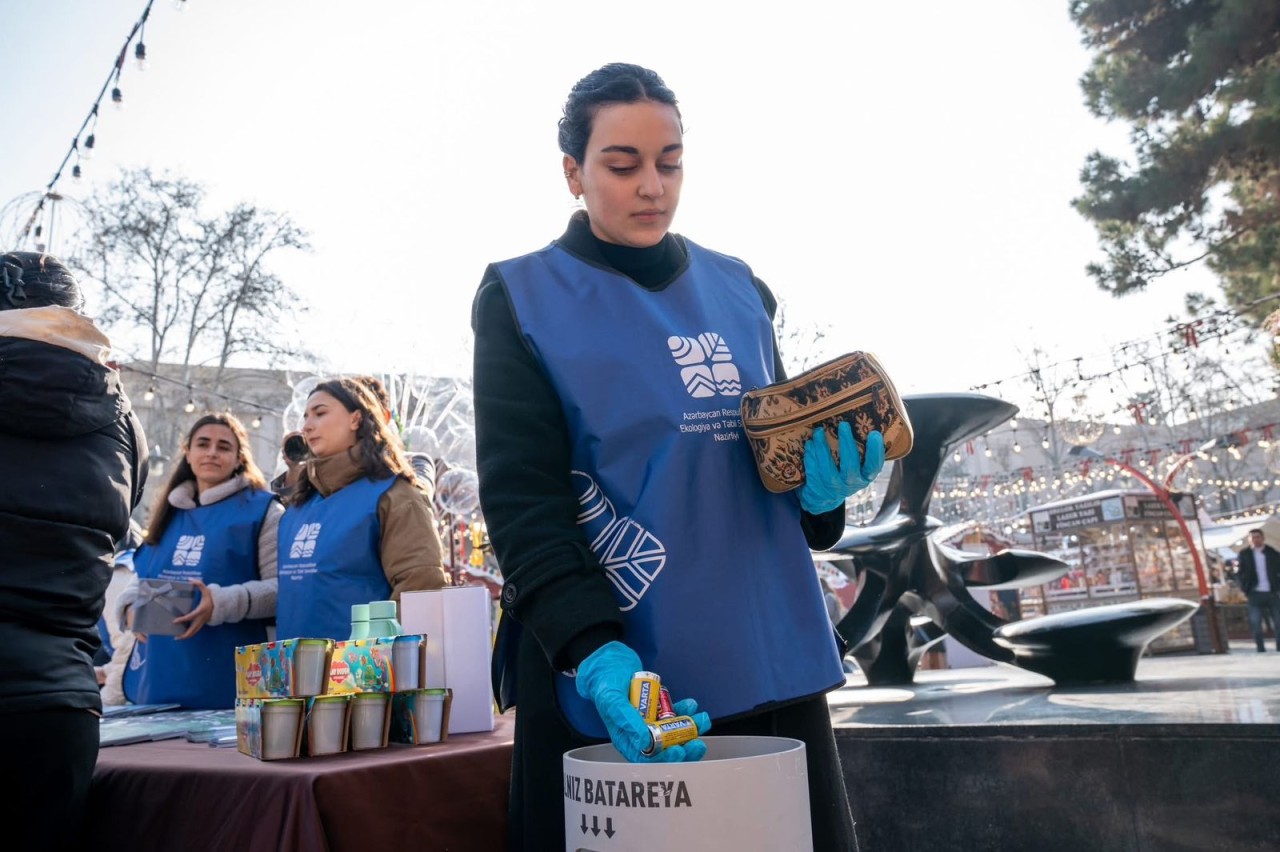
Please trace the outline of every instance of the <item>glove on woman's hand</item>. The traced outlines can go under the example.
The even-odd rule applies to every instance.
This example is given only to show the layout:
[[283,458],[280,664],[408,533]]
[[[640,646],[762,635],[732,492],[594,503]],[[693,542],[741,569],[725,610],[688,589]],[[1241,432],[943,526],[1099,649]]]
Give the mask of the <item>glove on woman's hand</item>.
[[805,482],[798,492],[802,509],[811,514],[822,514],[842,506],[846,499],[869,485],[879,474],[884,466],[885,452],[883,436],[878,430],[868,434],[865,446],[865,458],[860,456],[849,422],[841,421],[838,428],[838,442],[841,465],[837,467],[822,427],[816,428],[806,443],[804,452]]
[[[634,763],[698,761],[706,752],[706,745],[699,739],[665,749],[647,756],[642,753],[652,747],[652,736],[643,717],[630,702],[630,685],[633,674],[644,669],[637,654],[622,642],[612,641],[602,646],[582,661],[577,670],[576,687],[580,695],[594,703],[615,747],[627,761]],[[693,716],[700,736],[712,727],[707,713],[698,713],[696,702],[687,699],[675,703],[673,707],[678,714]]]

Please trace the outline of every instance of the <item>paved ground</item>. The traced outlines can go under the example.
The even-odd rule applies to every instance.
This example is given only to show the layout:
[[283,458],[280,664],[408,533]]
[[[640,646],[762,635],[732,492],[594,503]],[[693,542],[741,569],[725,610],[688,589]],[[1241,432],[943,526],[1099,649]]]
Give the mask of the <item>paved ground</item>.
[[828,695],[834,723],[840,726],[1030,725],[1095,724],[1245,724],[1280,725],[1280,656],[1269,643],[1267,653],[1257,653],[1252,642],[1232,642],[1229,655],[1177,654],[1144,657],[1139,664],[1135,683],[1103,686],[1057,688],[1046,678],[1004,663],[975,668],[917,671],[916,683],[907,687],[869,688],[861,673],[850,674],[846,687]]

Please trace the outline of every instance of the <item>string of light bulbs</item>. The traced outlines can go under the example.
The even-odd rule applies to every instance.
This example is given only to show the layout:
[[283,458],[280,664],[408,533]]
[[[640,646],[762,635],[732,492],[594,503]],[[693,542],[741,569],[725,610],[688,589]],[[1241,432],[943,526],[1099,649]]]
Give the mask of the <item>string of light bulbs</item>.
[[[121,78],[132,45],[132,53],[139,70],[145,70],[148,59],[147,46],[144,39],[145,27],[155,0],[147,0],[142,12],[133,24],[119,51],[115,54],[111,69],[61,161],[27,219],[18,237],[19,244],[33,234],[38,240],[43,227],[38,221],[47,201],[58,198],[55,190],[68,164],[72,165],[72,179],[79,180],[82,176],[81,160],[90,158],[97,145],[96,129],[102,103],[108,97],[115,106],[122,107],[124,102]],[[186,9],[187,0],[174,0],[174,7],[181,11]]]
[[183,407],[184,413],[193,413],[197,406],[195,400],[197,395],[205,397],[216,397],[229,405],[234,404],[256,412],[250,426],[255,429],[261,427],[261,415],[274,415],[283,417],[285,411],[259,402],[238,397],[191,382],[185,381],[160,374],[125,363],[113,363],[114,367],[123,372],[130,372],[149,378],[149,385],[143,396],[143,401],[151,402],[158,393],[157,382],[183,387],[187,390],[188,398]]
[[[1186,349],[1174,352],[1162,350],[1153,354],[1126,362],[1106,371],[1086,374],[1080,369],[1081,358],[1068,359],[1058,364],[1075,364],[1077,377],[1066,380],[1052,395],[1041,384],[1034,384],[1033,402],[1045,408],[1045,416],[1039,429],[1045,433],[1041,443],[1047,450],[1049,426],[1054,422],[1073,421],[1073,417],[1051,417],[1050,412],[1050,396],[1056,399],[1060,392],[1105,380],[1109,382],[1109,395],[1114,398],[1117,394],[1115,379],[1119,377],[1122,390],[1132,393],[1123,377],[1126,372],[1163,361],[1168,369],[1167,359],[1188,354]],[[1115,415],[1129,415],[1137,425],[1148,425],[1142,410],[1148,407],[1143,403],[1135,403],[1133,397],[1115,402],[1108,410],[1098,405],[1093,410],[1097,416],[1090,415],[1086,418],[1100,422],[1107,421]],[[1215,390],[1232,392],[1224,406],[1229,411],[1238,407],[1238,399],[1248,400],[1251,395],[1226,373],[1217,378]],[[1219,341],[1226,347],[1230,342],[1227,338],[1236,333],[1253,334],[1252,330],[1235,327],[1215,327],[1212,331],[1198,335],[1195,348],[1204,343]],[[984,439],[994,436],[1018,431],[1016,415],[1009,423],[1009,428],[994,428],[982,434]],[[1198,418],[1196,400],[1189,397],[1186,415],[1187,424]],[[1048,371],[1052,367],[1046,366],[1023,374],[1030,379],[1038,379],[1041,370]],[[1158,382],[1154,375],[1143,380],[1154,386]],[[1181,406],[1175,403],[1168,413],[1172,416]],[[1118,423],[1111,426],[1118,435],[1122,426]],[[1183,365],[1189,373],[1192,368],[1192,362],[1188,361]],[[982,385],[970,388],[976,390],[987,387]],[[1126,349],[1137,344],[1125,344]],[[1020,448],[1015,446],[1014,451],[1019,452]]]
[[[1280,299],[1280,292],[1252,300],[1237,308],[1215,308],[1202,315],[1196,315],[1185,321],[1174,323],[1172,328],[1110,346],[1105,355],[1113,359],[1119,354],[1126,354],[1128,350],[1151,342],[1162,343],[1169,334],[1181,335],[1186,345],[1170,347],[1172,354],[1182,354],[1189,348],[1194,348],[1201,342],[1223,337],[1241,329],[1238,325],[1220,329],[1215,326],[1222,321],[1236,319],[1246,314],[1252,309]],[[1078,370],[1081,363],[1102,357],[1099,352],[1067,358],[999,379],[969,386],[971,391],[978,391],[990,388],[997,389],[1003,384],[1030,380],[1038,373],[1073,365],[1077,367],[1077,383],[1103,378],[1153,359],[1149,359],[1090,376],[1086,376]],[[1212,322],[1215,327],[1202,333],[1199,329],[1205,329]]]

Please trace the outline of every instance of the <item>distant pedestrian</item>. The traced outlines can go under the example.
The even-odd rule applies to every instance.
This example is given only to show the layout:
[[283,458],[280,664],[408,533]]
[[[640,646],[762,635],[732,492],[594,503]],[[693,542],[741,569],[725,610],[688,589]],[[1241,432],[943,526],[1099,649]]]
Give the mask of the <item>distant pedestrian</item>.
[[1253,529],[1249,531],[1250,545],[1238,553],[1238,582],[1247,599],[1248,614],[1251,631],[1259,653],[1265,651],[1263,620],[1265,615],[1270,618],[1278,652],[1280,649],[1280,552],[1265,543],[1265,537],[1262,529]]

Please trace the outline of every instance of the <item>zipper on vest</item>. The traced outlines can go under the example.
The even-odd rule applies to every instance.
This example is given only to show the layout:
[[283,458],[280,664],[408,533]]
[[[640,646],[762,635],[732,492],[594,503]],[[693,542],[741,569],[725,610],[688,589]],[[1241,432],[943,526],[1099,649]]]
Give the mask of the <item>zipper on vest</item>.
[[832,410],[847,404],[851,407],[858,407],[872,400],[874,394],[868,393],[858,394],[864,392],[878,383],[879,379],[874,377],[862,381],[825,400],[820,408],[807,410],[803,413],[782,415],[757,421],[753,426],[745,429],[749,435],[761,437],[789,428],[795,425],[820,419]]

